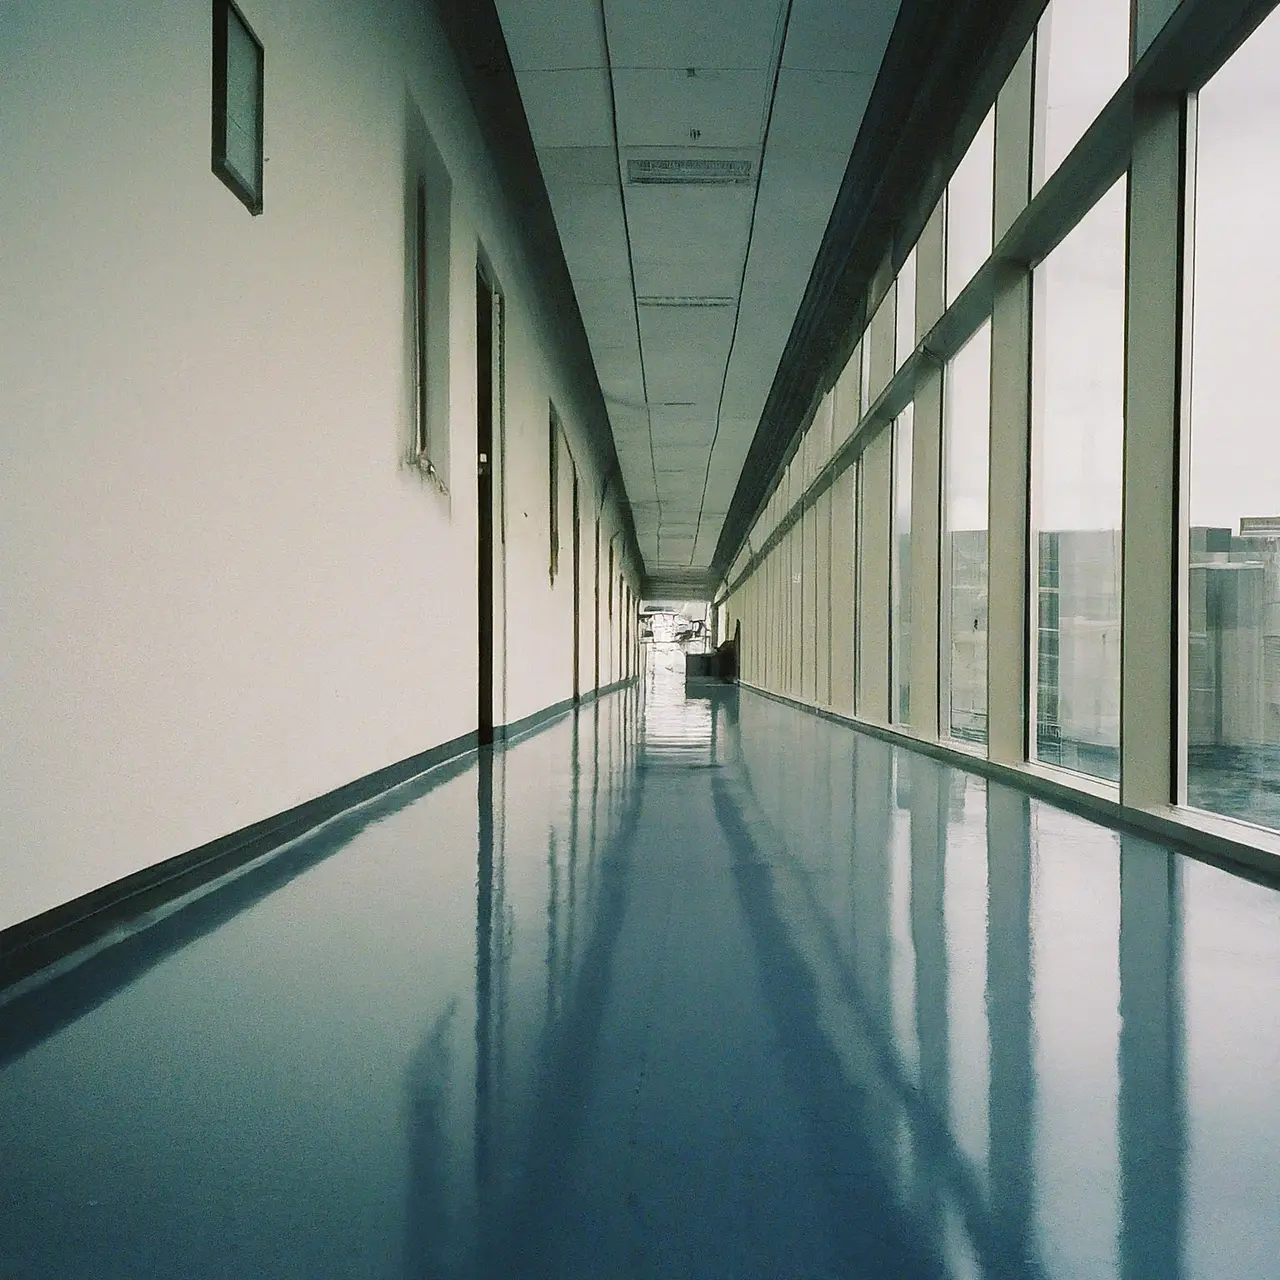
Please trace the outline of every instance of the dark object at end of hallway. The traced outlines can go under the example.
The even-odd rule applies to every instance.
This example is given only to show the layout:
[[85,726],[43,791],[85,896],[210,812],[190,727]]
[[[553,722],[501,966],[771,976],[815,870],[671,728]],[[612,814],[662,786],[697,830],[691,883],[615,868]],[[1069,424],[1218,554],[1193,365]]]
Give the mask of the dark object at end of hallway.
[[686,683],[697,683],[716,680],[730,684],[737,682],[737,649],[735,640],[724,641],[714,652],[699,654],[686,654],[685,663]]

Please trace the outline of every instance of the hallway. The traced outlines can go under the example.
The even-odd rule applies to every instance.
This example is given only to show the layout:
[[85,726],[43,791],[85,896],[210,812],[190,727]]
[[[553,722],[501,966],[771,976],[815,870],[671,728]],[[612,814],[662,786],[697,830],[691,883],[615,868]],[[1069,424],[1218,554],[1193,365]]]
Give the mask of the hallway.
[[329,824],[0,1005],[0,1276],[721,1278],[731,1280],[870,1276],[1269,1277],[1280,1249],[1280,1114],[1271,1099],[1279,1053],[1280,899],[1273,890],[1103,827],[1011,790],[744,690],[686,697],[678,654],[650,648],[646,679],[524,738],[437,768]]

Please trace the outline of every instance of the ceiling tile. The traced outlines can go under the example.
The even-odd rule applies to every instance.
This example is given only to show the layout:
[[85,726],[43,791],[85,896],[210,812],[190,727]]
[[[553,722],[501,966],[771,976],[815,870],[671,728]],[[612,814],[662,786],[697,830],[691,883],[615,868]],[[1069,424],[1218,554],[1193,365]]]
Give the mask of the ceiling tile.
[[716,400],[711,400],[702,405],[686,406],[666,406],[650,403],[650,427],[655,445],[696,445],[704,449],[709,448],[716,431]]
[[638,4],[604,0],[608,44],[613,67],[719,68],[723,69],[768,68],[779,38],[783,0],[683,0],[678,4]]
[[654,463],[661,483],[661,477],[674,475],[695,477],[700,488],[703,482],[710,450],[707,444],[668,444],[654,441],[653,448]]
[[597,0],[540,0],[536,5],[524,0],[495,0],[512,65],[517,71],[599,67],[607,66],[601,16]]
[[767,157],[776,150],[822,151],[838,153],[845,161],[851,151],[861,125],[874,83],[874,76],[852,73],[784,71],[780,73],[769,129]]
[[634,440],[642,442],[646,455],[649,448],[649,413],[644,407],[625,405],[616,402],[608,406],[608,411],[612,428],[620,446],[624,440]]
[[629,278],[603,279],[574,279],[574,288],[583,322],[593,350],[634,344],[637,340],[636,316]]
[[610,108],[608,73],[602,69],[525,71],[517,76],[522,101],[536,148],[597,147],[612,146],[614,141]]
[[630,261],[620,196],[616,190],[600,187],[558,185],[549,191],[567,264],[574,281],[613,277],[629,281]]
[[750,228],[752,190],[748,187],[630,187],[625,188],[629,231],[636,290],[641,297],[736,297]]
[[604,357],[593,351],[600,387],[608,407],[616,401],[631,406],[642,405],[644,398],[644,380],[639,363],[626,356],[616,358]]
[[603,186],[618,190],[619,176],[616,149],[612,146],[594,146],[542,147],[537,149],[538,160],[548,190],[570,186]]
[[691,562],[703,566],[708,566],[714,554],[719,535],[722,522],[712,522],[703,520],[692,556]]
[[795,0],[789,22],[783,58],[783,67],[810,70],[827,70],[876,74],[900,7],[896,0]]
[[758,149],[761,144],[770,83],[766,70],[730,71],[718,70],[698,72],[691,77],[686,69],[620,69],[613,71],[618,142],[621,147],[658,146],[662,147]]
[[[641,340],[647,371],[651,368],[658,381],[651,389],[651,401],[658,403],[697,404],[718,398],[719,388],[734,325],[735,309],[731,307],[643,307],[639,308]],[[691,369],[700,373],[689,385],[662,386],[665,379],[680,383],[688,382]],[[704,385],[711,374],[709,391]]]

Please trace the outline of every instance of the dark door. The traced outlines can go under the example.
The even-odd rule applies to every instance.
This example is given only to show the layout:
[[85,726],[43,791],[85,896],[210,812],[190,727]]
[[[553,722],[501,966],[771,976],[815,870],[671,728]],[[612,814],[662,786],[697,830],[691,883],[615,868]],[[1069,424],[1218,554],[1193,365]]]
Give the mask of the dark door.
[[493,743],[494,735],[493,712],[493,560],[492,459],[494,400],[493,372],[494,298],[492,287],[482,271],[477,271],[476,299],[477,347],[477,464],[478,486],[478,739],[481,744]]
[[580,624],[581,574],[580,499],[578,477],[575,465],[573,472],[572,501],[572,568],[573,590],[573,698],[576,703],[580,698],[581,641]]

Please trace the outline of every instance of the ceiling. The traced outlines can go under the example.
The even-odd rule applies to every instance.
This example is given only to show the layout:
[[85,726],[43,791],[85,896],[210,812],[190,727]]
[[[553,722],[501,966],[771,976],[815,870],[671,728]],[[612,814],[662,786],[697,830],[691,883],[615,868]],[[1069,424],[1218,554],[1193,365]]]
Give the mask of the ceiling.
[[607,409],[646,573],[657,578],[697,580],[708,569],[848,163],[898,10],[895,0],[499,0],[498,13]]

